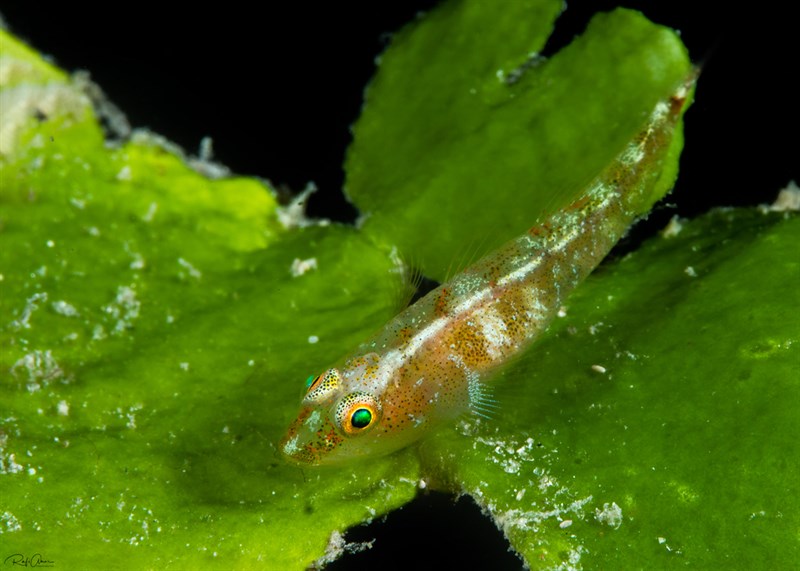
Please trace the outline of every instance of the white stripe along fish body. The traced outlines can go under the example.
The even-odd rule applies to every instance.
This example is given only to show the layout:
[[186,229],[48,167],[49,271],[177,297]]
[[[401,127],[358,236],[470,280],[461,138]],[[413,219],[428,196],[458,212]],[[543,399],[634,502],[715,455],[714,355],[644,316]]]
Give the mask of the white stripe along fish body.
[[580,198],[516,239],[488,255],[398,314],[377,334],[323,374],[310,377],[300,412],[279,446],[289,460],[304,465],[335,464],[362,457],[393,452],[418,440],[436,426],[469,410],[481,415],[487,410],[486,383],[497,370],[522,351],[548,326],[569,293],[596,267],[636,218],[651,208],[653,188],[695,78],[694,73],[670,98],[657,104],[642,131],[590,185]]

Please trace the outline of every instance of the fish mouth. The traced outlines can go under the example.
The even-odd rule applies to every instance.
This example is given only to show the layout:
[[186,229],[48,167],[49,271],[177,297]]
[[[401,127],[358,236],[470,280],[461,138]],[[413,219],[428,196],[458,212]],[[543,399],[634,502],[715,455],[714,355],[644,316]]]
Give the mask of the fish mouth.
[[292,464],[300,466],[319,465],[319,454],[312,451],[310,445],[306,444],[305,446],[298,444],[300,438],[298,434],[292,434],[290,431],[281,441],[279,445],[280,450],[285,460]]
[[289,427],[286,434],[279,444],[280,451],[290,463],[303,466],[317,466],[321,464],[328,463],[343,439],[337,432],[332,422],[317,410],[310,407],[303,409]]
[[291,463],[297,465],[316,465],[319,461],[319,453],[315,454],[307,433],[309,428],[305,424],[311,410],[305,410],[295,419],[289,427],[286,434],[279,444],[279,448],[285,459]]

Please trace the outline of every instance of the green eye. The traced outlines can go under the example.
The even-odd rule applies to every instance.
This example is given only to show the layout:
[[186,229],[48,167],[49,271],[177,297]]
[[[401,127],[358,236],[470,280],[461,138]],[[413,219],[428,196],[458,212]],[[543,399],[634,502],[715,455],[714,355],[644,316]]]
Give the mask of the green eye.
[[354,428],[362,429],[368,426],[371,422],[373,417],[372,413],[369,409],[365,408],[359,408],[352,413],[351,419],[351,423]]
[[322,375],[310,375],[306,381],[306,391],[311,392],[319,386]]
[[339,383],[339,373],[337,369],[332,368],[319,375],[315,375],[309,376],[306,380],[306,393],[302,400],[307,404],[314,403],[319,403],[330,397],[338,391]]
[[377,424],[381,416],[381,404],[372,394],[358,390],[341,398],[336,408],[335,417],[335,422],[345,435],[352,436],[363,433],[372,428]]

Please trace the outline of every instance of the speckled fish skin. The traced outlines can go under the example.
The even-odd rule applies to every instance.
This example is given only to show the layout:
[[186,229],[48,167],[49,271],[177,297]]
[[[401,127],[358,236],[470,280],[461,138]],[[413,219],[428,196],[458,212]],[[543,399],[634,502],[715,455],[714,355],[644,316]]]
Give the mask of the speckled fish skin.
[[396,316],[376,335],[314,380],[302,401],[300,412],[279,446],[289,461],[303,465],[327,465],[394,452],[420,439],[433,428],[468,411],[483,415],[491,405],[485,384],[497,370],[526,348],[548,326],[569,293],[596,267],[633,222],[652,206],[650,195],[695,77],[691,76],[669,99],[657,103],[644,129],[587,188],[580,198],[516,239],[494,251]]

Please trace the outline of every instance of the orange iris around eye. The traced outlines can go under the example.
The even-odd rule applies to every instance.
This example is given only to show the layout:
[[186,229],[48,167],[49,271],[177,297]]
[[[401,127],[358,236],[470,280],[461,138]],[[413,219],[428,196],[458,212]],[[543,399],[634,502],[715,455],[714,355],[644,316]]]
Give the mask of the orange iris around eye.
[[336,421],[346,435],[355,435],[364,431],[375,424],[379,417],[380,413],[380,406],[374,397],[368,393],[356,392],[346,396],[339,404],[336,411]]

